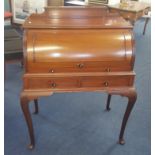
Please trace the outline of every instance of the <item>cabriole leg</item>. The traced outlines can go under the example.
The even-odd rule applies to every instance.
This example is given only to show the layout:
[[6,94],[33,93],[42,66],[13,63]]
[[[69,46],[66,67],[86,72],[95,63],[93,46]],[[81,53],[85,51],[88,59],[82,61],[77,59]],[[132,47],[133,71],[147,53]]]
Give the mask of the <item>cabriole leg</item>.
[[39,108],[38,107],[38,100],[36,99],[34,99],[34,103],[35,109],[34,114],[38,114],[39,109],[38,111]]
[[121,129],[119,137],[119,144],[124,145],[125,143],[123,136],[124,136],[124,133],[128,119],[135,103],[136,102],[137,94],[135,90],[131,91],[133,92],[128,92],[130,93],[125,95],[128,97],[128,103],[124,116],[122,123]]
[[145,23],[143,31],[143,35],[145,35],[146,28],[149,21],[149,18],[146,18],[145,21]]
[[33,129],[32,121],[29,109],[29,99],[26,97],[21,97],[21,98],[20,102],[23,113],[28,127],[30,139],[30,143],[28,147],[29,149],[33,149],[35,145],[35,141]]
[[106,106],[106,110],[109,111],[110,111],[110,104],[111,98],[111,94],[108,94],[108,97]]

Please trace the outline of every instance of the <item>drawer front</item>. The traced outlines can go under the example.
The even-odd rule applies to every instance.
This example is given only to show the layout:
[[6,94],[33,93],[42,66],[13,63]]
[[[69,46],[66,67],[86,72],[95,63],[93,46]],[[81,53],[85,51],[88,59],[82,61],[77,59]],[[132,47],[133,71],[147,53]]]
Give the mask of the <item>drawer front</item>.
[[58,88],[56,89],[63,88],[73,88],[77,87],[77,81],[76,79],[68,78],[58,78],[60,77],[54,78],[39,78],[33,77],[35,78],[31,78],[25,79],[25,89],[54,89]]
[[126,11],[115,9],[110,9],[110,12],[114,13],[118,13],[124,18],[128,20],[134,21],[143,16],[144,12],[143,14],[143,11],[135,12],[130,11]]
[[106,77],[87,77],[82,79],[82,87],[104,87],[102,88],[107,87],[116,87],[131,86],[133,82],[133,79],[131,77],[125,76],[118,76],[112,77],[114,76],[110,76]]
[[124,71],[131,71],[132,69],[132,65],[129,65],[128,62],[124,61],[125,62],[69,62],[51,63],[40,63],[35,65],[34,63],[29,64],[30,66],[31,67],[27,68],[27,73],[57,73],[74,72],[107,72]]
[[25,77],[24,80],[24,89],[50,89],[54,90],[61,89],[66,89],[70,90],[71,89],[75,90],[77,88],[92,88],[96,89],[99,88],[114,87],[119,87],[132,86],[134,81],[134,76],[124,75],[122,76],[118,75],[116,76],[88,76],[64,77],[53,77],[55,78],[49,77]]
[[136,13],[132,12],[128,11],[130,12],[116,9],[110,9],[110,12],[114,13],[118,13],[123,17],[126,19],[135,19],[136,17]]
[[136,13],[130,12],[120,11],[120,13],[119,11],[120,15],[124,17],[125,19],[134,20],[136,19]]

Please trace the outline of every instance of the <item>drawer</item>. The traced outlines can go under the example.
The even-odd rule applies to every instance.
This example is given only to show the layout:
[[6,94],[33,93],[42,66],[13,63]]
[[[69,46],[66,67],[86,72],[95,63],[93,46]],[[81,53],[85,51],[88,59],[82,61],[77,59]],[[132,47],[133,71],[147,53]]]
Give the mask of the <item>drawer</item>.
[[132,12],[121,11],[119,12],[122,17],[123,15],[123,18],[131,20],[134,20],[136,17],[136,13]]
[[25,89],[54,89],[59,88],[57,89],[62,88],[73,88],[77,87],[77,79],[73,78],[58,78],[60,77],[53,78],[45,77],[43,78],[34,77],[30,78],[26,78],[25,80],[25,84],[24,82],[25,86],[24,85]]
[[128,62],[124,61],[125,62],[121,62],[117,61],[119,62],[67,62],[43,63],[34,64],[36,63],[29,64],[30,67],[27,69],[27,73],[56,73],[79,72],[107,72],[124,71],[131,71],[132,69],[132,65],[129,65]]
[[128,86],[132,86],[133,82],[133,77],[127,76],[106,76],[104,77],[86,77],[82,79],[82,87],[104,87],[102,88],[109,87],[119,87]]
[[60,89],[66,89],[70,90],[71,89],[75,90],[77,88],[91,88],[98,89],[96,88],[114,87],[123,87],[132,86],[134,81],[134,75],[119,75],[111,76],[113,75],[97,76],[93,75],[89,76],[85,75],[86,76],[75,76],[69,75],[71,76],[51,77],[34,77],[36,76],[30,77],[24,77],[24,89],[51,89],[55,90]]
[[134,19],[136,17],[136,13],[129,11],[125,11],[111,8],[110,11],[112,13],[119,13],[123,18],[128,19]]
[[132,21],[136,20],[142,16],[143,16],[143,11],[136,12],[128,11],[120,10],[111,8],[110,11],[110,12],[114,13],[118,13],[124,18],[128,20],[134,20]]

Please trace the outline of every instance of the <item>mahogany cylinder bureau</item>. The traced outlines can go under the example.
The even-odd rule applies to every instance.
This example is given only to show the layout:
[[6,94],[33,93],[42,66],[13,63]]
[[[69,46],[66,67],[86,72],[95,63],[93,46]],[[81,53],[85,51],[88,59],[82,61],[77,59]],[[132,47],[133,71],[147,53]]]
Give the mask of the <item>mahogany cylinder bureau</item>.
[[128,118],[136,100],[136,92],[134,86],[134,80],[135,74],[133,70],[135,57],[134,52],[134,40],[132,31],[133,27],[119,15],[109,13],[105,7],[46,7],[44,13],[40,14],[32,14],[25,22],[23,26],[24,28],[24,60],[25,72],[23,76],[23,89],[21,93],[21,105],[28,127],[30,138],[30,143],[29,147],[30,149],[34,148],[35,142],[32,122],[29,110],[29,102],[34,99],[35,113],[38,113],[38,98],[44,96],[49,96],[53,93],[62,92],[69,92],[100,91],[108,93],[108,96],[106,109],[110,111],[110,101],[112,93],[128,97],[128,104],[124,116],[119,137],[119,143],[124,144],[125,142],[123,138],[124,132]]

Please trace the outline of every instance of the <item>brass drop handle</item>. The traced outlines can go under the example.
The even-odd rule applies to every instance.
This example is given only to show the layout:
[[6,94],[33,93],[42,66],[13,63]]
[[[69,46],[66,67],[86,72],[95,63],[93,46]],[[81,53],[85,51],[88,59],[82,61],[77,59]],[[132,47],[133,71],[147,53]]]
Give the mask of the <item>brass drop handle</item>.
[[54,71],[55,70],[51,69],[50,68],[49,73],[53,73]]
[[106,72],[110,72],[112,70],[110,68],[106,68],[105,70]]
[[84,67],[84,64],[82,63],[78,64],[77,63],[77,67],[82,68]]
[[109,85],[109,83],[107,82],[105,82],[103,83],[105,87],[108,87]]
[[53,88],[57,87],[56,86],[56,83],[52,83],[51,86]]

